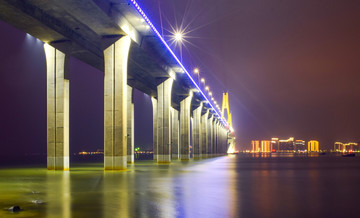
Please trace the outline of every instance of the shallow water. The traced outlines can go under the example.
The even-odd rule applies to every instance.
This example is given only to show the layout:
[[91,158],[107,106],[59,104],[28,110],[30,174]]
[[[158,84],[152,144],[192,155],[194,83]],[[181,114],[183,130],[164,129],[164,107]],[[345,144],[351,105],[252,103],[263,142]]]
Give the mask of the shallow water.
[[[151,161],[139,161],[124,172],[103,172],[102,163],[90,163],[73,165],[70,172],[61,172],[49,171],[43,168],[14,168],[0,169],[0,209],[0,217],[356,217],[360,198],[360,158],[327,157],[272,157],[263,158],[244,156],[228,156],[198,161],[181,162],[177,161],[168,166],[155,164]],[[13,205],[19,205],[23,210],[17,213],[12,213],[4,209]]]

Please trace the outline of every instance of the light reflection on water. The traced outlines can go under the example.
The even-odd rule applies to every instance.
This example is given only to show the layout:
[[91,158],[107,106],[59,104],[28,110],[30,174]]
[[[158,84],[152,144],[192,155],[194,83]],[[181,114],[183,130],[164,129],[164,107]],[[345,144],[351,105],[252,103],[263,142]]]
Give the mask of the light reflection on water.
[[[151,161],[141,161],[131,167],[125,172],[119,172],[103,171],[102,164],[86,164],[72,167],[70,172],[49,171],[41,168],[24,168],[4,169],[0,170],[0,208],[7,208],[13,205],[18,205],[24,210],[13,214],[5,210],[0,210],[0,217],[12,215],[19,217],[142,217],[197,217],[201,216],[214,217],[224,217],[231,216],[232,198],[233,192],[234,172],[227,170],[228,160],[227,156],[203,161],[177,162],[173,163],[169,166],[155,164]],[[36,199],[39,203],[33,203]]]
[[7,208],[13,205],[18,205],[24,209],[20,213],[14,213],[4,210],[0,210],[0,217],[145,217],[277,217],[281,216],[294,217],[308,217],[352,216],[358,205],[360,174],[360,161],[358,157],[351,159],[346,159],[339,157],[295,158],[266,158],[235,156],[229,156],[198,161],[182,162],[175,162],[168,166],[155,164],[151,161],[140,161],[133,165],[125,172],[103,172],[102,163],[77,165],[71,167],[71,172],[59,172],[51,171],[41,168],[24,168],[0,169],[0,208]]

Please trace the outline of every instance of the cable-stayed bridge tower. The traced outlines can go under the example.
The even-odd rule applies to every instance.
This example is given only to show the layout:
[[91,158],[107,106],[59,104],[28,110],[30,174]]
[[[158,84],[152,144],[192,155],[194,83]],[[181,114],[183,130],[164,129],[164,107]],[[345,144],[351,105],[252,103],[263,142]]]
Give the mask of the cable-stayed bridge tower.
[[225,109],[227,113],[227,119],[228,127],[227,127],[230,131],[228,134],[228,149],[227,153],[235,153],[235,135],[234,130],[232,124],[232,116],[229,107],[229,96],[228,92],[224,93],[223,94],[223,98],[221,111],[221,115],[224,120],[225,118]]

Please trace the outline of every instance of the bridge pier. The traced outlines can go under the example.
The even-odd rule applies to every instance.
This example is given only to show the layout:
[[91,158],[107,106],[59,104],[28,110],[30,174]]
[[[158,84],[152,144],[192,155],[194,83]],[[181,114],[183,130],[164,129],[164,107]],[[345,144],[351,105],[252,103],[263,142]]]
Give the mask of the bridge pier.
[[201,123],[202,133],[201,131],[202,137],[201,136],[202,141],[202,148],[201,146],[202,152],[202,158],[207,158],[208,156],[208,122],[209,110],[208,108],[205,114],[201,116]]
[[192,96],[192,92],[190,90],[190,95],[180,102],[180,148],[181,154],[180,156],[181,160],[189,160],[190,158],[190,128],[191,112],[190,112]]
[[44,44],[44,48],[45,52],[47,69],[47,168],[50,170],[69,170],[69,90],[68,67],[68,63],[69,57],[63,53],[48,44]]
[[217,128],[218,120],[217,117],[214,121],[213,130],[214,134],[213,145],[213,152],[214,156],[217,156],[218,155],[217,150],[217,136],[218,138],[217,132]]
[[219,120],[216,126],[216,135],[217,133],[216,142],[216,151],[219,156],[221,154],[220,149],[220,135],[221,121]]
[[179,113],[176,109],[172,108],[172,140],[171,138],[172,146],[172,159],[179,159],[179,153],[180,155],[179,148]]
[[207,157],[212,157],[212,152],[213,136],[213,127],[212,129],[214,116],[212,113],[210,117],[208,120],[208,142],[207,146],[208,148],[207,153]]
[[128,86],[127,87],[127,133],[127,163],[133,164],[134,162],[134,90],[132,87]]
[[192,132],[193,136],[193,158],[196,159],[201,158],[202,141],[200,140],[202,139],[201,134],[201,115],[203,103],[201,102],[199,107],[196,108],[193,112],[194,119],[192,120],[194,121],[193,124]]
[[157,163],[171,163],[171,136],[170,132],[171,124],[170,120],[171,116],[170,117],[171,103],[171,96],[173,80],[171,77],[164,81],[164,82],[157,86],[157,93],[158,97],[157,102]]
[[216,126],[218,120],[215,116],[215,118],[213,122],[213,147],[212,152],[213,150],[213,156],[215,157],[217,156],[216,145],[217,147],[216,143],[217,141]]
[[153,160],[157,160],[157,156],[158,140],[158,136],[157,119],[157,98],[156,100],[153,96],[151,99],[153,111]]
[[128,58],[131,41],[130,37],[124,36],[109,47],[104,50],[104,63],[105,67],[104,86],[104,170],[125,170],[127,167],[127,74]]

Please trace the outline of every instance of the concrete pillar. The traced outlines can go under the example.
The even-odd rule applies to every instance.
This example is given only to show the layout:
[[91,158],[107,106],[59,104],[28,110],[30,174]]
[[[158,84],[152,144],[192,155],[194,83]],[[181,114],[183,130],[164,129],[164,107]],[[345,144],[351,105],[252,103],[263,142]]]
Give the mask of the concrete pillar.
[[158,137],[157,130],[158,132],[157,123],[157,99],[156,99],[152,97],[151,99],[152,103],[153,113],[153,159],[156,160],[157,160],[157,153],[158,141]]
[[191,110],[190,112],[191,106],[192,94],[190,91],[190,95],[180,102],[180,152],[180,156],[181,160],[189,160],[190,158],[190,143],[191,145],[190,138],[190,130]]
[[173,108],[172,109],[172,141],[171,139],[172,145],[172,159],[179,159],[180,150],[179,147],[179,112]]
[[104,63],[105,67],[104,90],[104,170],[125,170],[127,167],[127,76],[128,56],[131,43],[130,37],[124,36],[109,47],[104,50]]
[[206,112],[201,118],[201,123],[202,133],[201,131],[202,137],[201,136],[202,143],[201,149],[202,156],[203,158],[207,158],[208,150],[208,122],[209,110],[208,108]]
[[47,168],[50,170],[69,170],[69,91],[68,68],[68,61],[69,57],[53,47],[45,43],[44,48],[46,57],[47,71]]
[[222,136],[223,138],[222,133],[222,125],[220,122],[218,129],[219,138],[218,143],[219,143],[218,147],[219,151],[219,154],[222,154],[222,140],[223,140]]
[[172,78],[168,78],[167,80],[160,84],[157,88],[158,101],[157,108],[157,147],[157,163],[171,163],[171,137],[170,132],[171,124],[170,120],[171,102],[171,96],[173,80]]
[[134,163],[134,90],[132,87],[128,86],[127,87],[127,96],[128,94],[127,101],[127,163],[131,163],[130,164]]
[[193,157],[196,158],[201,158],[201,149],[202,145],[201,128],[201,115],[203,103],[201,102],[199,107],[194,110],[193,113],[194,119],[192,132],[193,136]]
[[208,145],[207,143],[208,151],[207,156],[210,157],[212,157],[212,154],[213,150],[212,152],[213,142],[213,122],[214,116],[212,113],[210,117],[208,120]]
[[217,131],[218,119],[217,117],[214,121],[214,127],[213,125],[214,129],[214,138],[213,143],[214,141],[213,147],[214,147],[213,151],[215,157],[216,156],[218,155],[217,146],[217,142],[218,136]]

